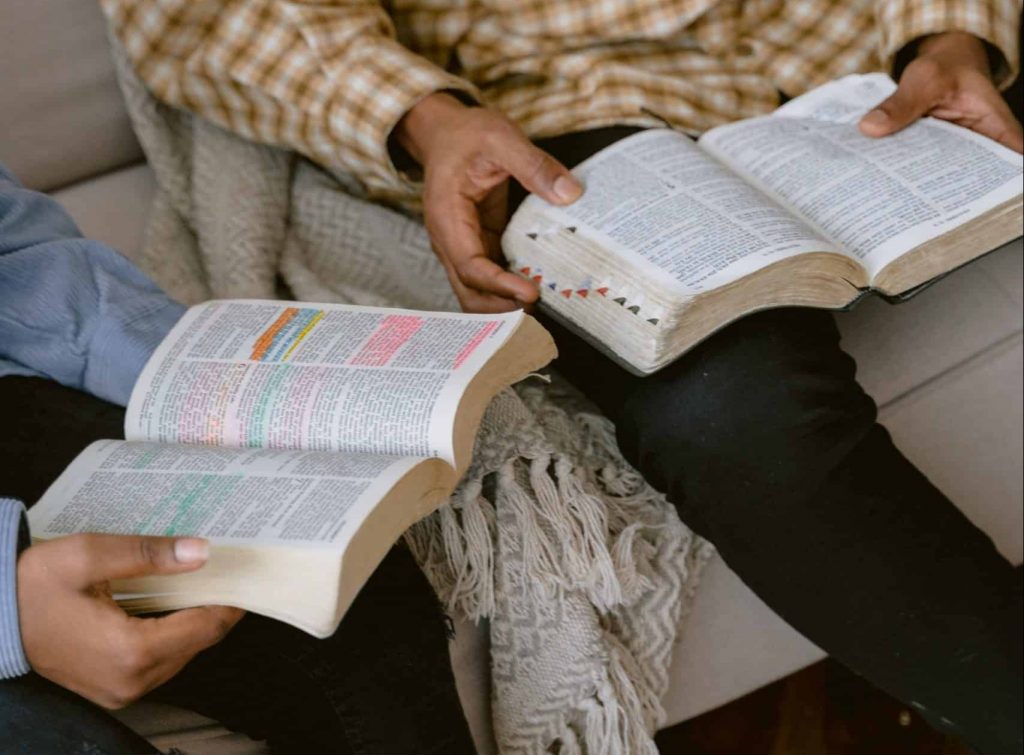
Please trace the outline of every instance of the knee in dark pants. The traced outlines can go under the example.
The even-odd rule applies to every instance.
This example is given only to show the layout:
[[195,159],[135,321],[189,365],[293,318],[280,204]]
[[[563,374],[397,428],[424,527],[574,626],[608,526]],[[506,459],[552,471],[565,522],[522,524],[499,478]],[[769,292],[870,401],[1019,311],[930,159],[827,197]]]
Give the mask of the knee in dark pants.
[[626,396],[617,426],[622,449],[652,484],[667,493],[695,529],[701,530],[711,510],[728,517],[731,505],[741,506],[748,518],[754,501],[798,499],[797,489],[812,490],[875,423],[875,405],[856,383],[854,361],[838,348],[839,336],[830,314],[814,310],[790,309],[758,313],[728,327],[661,372],[635,384]]

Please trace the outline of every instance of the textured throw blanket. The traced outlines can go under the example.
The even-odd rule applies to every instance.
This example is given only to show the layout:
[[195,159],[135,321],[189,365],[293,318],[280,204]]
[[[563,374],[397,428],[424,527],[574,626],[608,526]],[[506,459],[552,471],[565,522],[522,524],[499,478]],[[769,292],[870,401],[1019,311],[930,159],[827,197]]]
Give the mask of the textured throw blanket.
[[[652,736],[664,715],[659,701],[668,687],[668,668],[677,630],[711,548],[683,527],[672,508],[620,457],[611,425],[557,377],[550,385],[535,378],[501,394],[486,413],[471,468],[448,504],[412,529],[405,538],[449,611],[477,620],[489,619],[494,725],[499,751],[506,755],[657,755]],[[302,300],[452,310],[457,306],[420,222],[360,198],[358,186],[346,176],[329,174],[295,154],[249,142],[152,98],[114,42],[115,57],[132,120],[156,177],[157,191],[139,264],[174,296],[189,305],[212,297],[271,298],[284,295]]]

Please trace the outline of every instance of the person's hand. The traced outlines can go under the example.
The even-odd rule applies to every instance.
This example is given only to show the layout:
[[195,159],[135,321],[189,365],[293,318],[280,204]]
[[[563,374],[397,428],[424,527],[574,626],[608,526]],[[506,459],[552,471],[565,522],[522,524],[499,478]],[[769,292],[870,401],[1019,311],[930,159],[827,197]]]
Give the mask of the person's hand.
[[130,618],[112,599],[108,580],[159,574],[175,574],[199,569],[207,560],[207,541],[191,538],[144,537],[83,534],[34,544],[22,553],[17,562],[17,590],[22,644],[31,667],[40,675],[110,710],[125,706],[174,676],[195,654],[221,640],[243,615],[240,609],[218,606],[187,609],[157,618]]
[[406,114],[395,130],[397,140],[424,169],[424,218],[433,247],[445,268],[451,285],[464,310],[475,312],[503,312],[534,302],[539,297],[536,285],[501,268],[500,238],[507,220],[507,189],[509,177],[514,177],[529,191],[554,204],[571,204],[583,190],[567,168],[531,143],[516,125],[499,113],[485,108],[465,106],[449,94],[437,93],[426,97]]
[[975,36],[959,31],[930,36],[921,41],[917,56],[906,67],[893,94],[863,117],[860,123],[860,130],[868,136],[879,137],[894,133],[926,115],[949,121],[991,138],[1020,153],[1024,150],[1024,137],[1021,126],[993,83],[984,43]]

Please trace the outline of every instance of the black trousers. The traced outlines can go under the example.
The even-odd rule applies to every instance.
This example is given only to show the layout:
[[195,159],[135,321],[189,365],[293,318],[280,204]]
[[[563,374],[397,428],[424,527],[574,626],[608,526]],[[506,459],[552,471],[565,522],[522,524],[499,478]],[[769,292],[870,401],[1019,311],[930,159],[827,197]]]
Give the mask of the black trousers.
[[[200,712],[252,737],[268,741],[274,753],[364,755],[471,755],[475,752],[455,689],[448,655],[445,620],[431,589],[406,548],[397,545],[363,588],[334,637],[320,641],[284,623],[248,614],[221,643],[197,656],[183,671],[148,697]],[[73,457],[95,439],[123,437],[123,409],[40,378],[0,377],[0,494],[34,503]],[[0,683],[0,753],[126,755],[157,753],[147,742],[99,708],[35,674]]]
[[[854,360],[842,351],[833,315],[822,310],[792,308],[761,312],[730,325],[663,370],[646,378],[633,377],[556,323],[544,322],[555,335],[560,354],[556,367],[615,421],[622,451],[653,485],[667,494],[687,524],[713,542],[728,565],[779,615],[824,650],[882,689],[915,707],[936,726],[955,734],[987,755],[1021,753],[1022,611],[1020,574],[998,553],[990,539],[976,527],[900,453],[876,418],[876,405],[856,382]],[[570,166],[635,129],[611,128],[548,139],[540,145]]]

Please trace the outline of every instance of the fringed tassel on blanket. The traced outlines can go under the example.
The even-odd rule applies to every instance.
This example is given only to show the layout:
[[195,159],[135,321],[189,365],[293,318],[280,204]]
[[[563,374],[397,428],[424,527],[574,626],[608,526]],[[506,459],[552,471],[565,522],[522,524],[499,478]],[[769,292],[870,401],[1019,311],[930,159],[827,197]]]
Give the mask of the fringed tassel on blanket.
[[[408,532],[407,541],[448,609],[473,619],[492,618],[492,652],[495,656],[495,697],[522,695],[531,680],[517,677],[515,690],[505,690],[505,670],[513,668],[520,674],[535,673],[543,683],[548,683],[542,657],[535,670],[514,644],[522,641],[506,622],[512,583],[526,593],[513,607],[517,616],[542,604],[589,605],[592,626],[577,639],[589,638],[593,648],[577,649],[588,668],[570,688],[575,692],[543,722],[517,720],[507,698],[495,707],[495,720],[503,753],[559,752],[563,755],[657,755],[651,734],[664,716],[660,700],[667,685],[667,661],[680,611],[679,598],[690,591],[704,558],[692,558],[704,546],[684,528],[660,496],[620,457],[609,421],[584,411],[572,415],[552,403],[545,388],[521,386],[517,392],[541,427],[539,438],[520,437],[518,454],[493,469],[472,468],[449,504]],[[487,433],[499,428],[522,435],[525,429],[506,417],[485,423],[479,444],[488,443]],[[539,641],[557,642],[555,638],[540,632]],[[503,398],[490,411],[501,414]]]
[[467,481],[435,515],[415,525],[406,535],[406,541],[449,611],[457,611],[473,621],[492,616],[494,609],[494,575],[496,538],[495,507],[505,507],[513,513],[531,583],[551,597],[559,590],[581,590],[602,614],[629,602],[650,585],[638,569],[635,547],[643,524],[633,523],[616,532],[610,532],[603,500],[585,490],[569,459],[544,455],[533,459],[510,459],[495,474],[494,503],[483,497],[481,480]]

